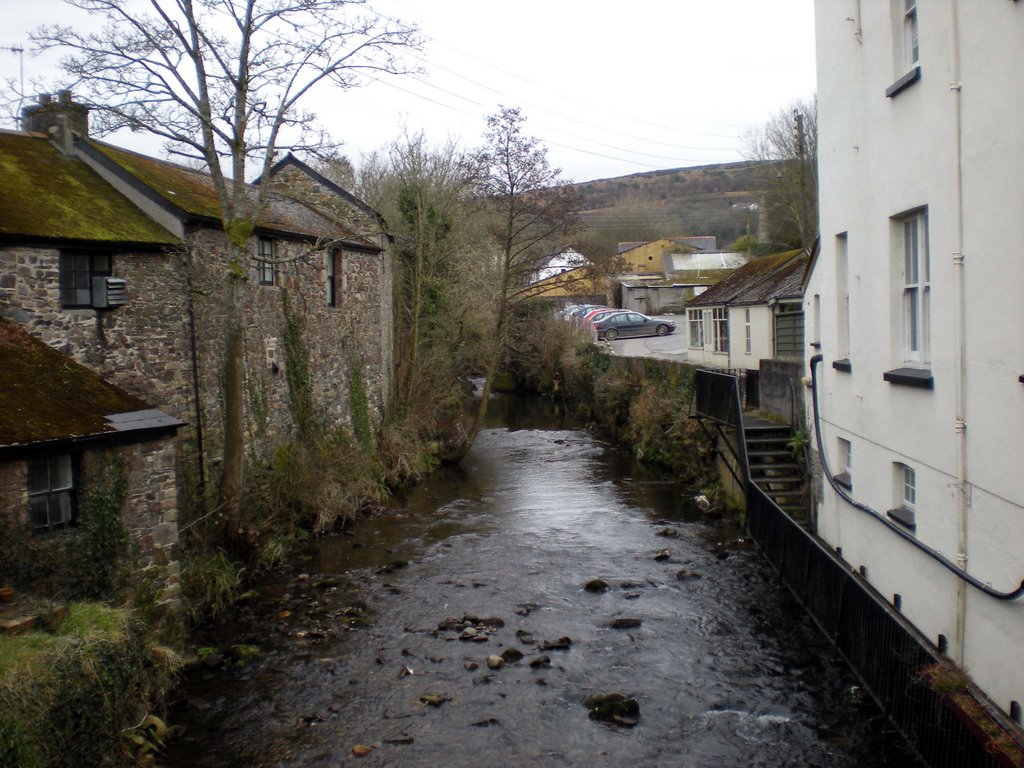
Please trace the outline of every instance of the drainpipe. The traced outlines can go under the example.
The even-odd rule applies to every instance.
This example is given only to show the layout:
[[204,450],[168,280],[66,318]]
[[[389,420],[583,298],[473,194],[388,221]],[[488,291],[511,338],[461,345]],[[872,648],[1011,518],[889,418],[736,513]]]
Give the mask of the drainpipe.
[[[966,313],[963,236],[962,131],[962,115],[957,0],[949,0],[950,46],[950,86],[953,108],[953,236],[954,244],[953,257],[955,341],[955,397],[956,483],[955,487],[958,534],[958,546],[957,563],[961,570],[967,571],[967,519],[968,499],[966,413]],[[957,590],[956,662],[962,667],[965,660],[966,610],[966,583],[960,579]]]

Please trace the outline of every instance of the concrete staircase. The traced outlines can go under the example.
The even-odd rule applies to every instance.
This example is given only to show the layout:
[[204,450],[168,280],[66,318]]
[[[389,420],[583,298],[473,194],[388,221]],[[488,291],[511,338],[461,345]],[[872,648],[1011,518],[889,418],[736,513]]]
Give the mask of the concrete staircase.
[[793,439],[793,430],[789,425],[772,423],[761,419],[749,418],[744,420],[744,435],[751,478],[780,508],[796,521],[806,526],[809,522],[809,508],[806,484],[806,477],[802,453],[795,453],[789,445]]

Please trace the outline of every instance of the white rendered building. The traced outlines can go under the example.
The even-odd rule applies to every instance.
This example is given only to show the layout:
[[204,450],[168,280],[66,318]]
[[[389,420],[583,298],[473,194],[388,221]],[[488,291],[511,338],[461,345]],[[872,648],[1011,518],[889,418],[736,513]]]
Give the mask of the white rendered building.
[[[937,646],[968,672],[995,704],[1019,720],[1024,694],[1024,598],[1006,599],[1024,580],[1024,207],[1024,2],[1009,0],[816,0],[820,225],[821,248],[804,297],[809,355],[822,354],[816,369],[821,444],[828,471],[818,509],[818,533]],[[955,569],[963,569],[977,584],[961,580]]]

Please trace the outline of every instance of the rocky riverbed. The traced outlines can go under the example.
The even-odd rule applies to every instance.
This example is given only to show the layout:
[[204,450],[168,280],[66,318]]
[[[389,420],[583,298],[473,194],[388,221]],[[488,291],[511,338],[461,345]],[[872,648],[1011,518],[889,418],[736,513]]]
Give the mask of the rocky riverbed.
[[913,765],[823,640],[785,596],[742,532],[709,519],[692,505],[693,491],[647,474],[618,452],[578,429],[532,428],[485,430],[463,469],[440,472],[384,513],[312,544],[307,562],[264,581],[230,620],[201,634],[204,663],[189,674],[179,693],[174,722],[186,728],[161,759],[165,768],[260,768],[274,766],[673,766],[692,768],[812,766],[881,768]]

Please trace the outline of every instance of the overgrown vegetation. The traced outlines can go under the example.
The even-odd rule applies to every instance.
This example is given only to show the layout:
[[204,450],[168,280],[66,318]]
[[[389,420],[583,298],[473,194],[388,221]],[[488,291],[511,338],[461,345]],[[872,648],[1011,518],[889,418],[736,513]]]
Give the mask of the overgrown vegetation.
[[178,667],[177,657],[165,648],[148,645],[139,625],[133,622],[131,612],[92,603],[70,604],[66,616],[52,631],[0,637],[0,765],[24,768],[54,768],[66,766],[135,766],[152,764],[148,744],[163,707],[162,696]]
[[689,414],[694,374],[693,367],[656,359],[613,357],[554,314],[546,305],[539,303],[519,309],[523,319],[508,365],[522,386],[565,400],[591,425],[634,451],[641,460],[671,469],[675,476],[699,489],[713,483],[711,446]]

